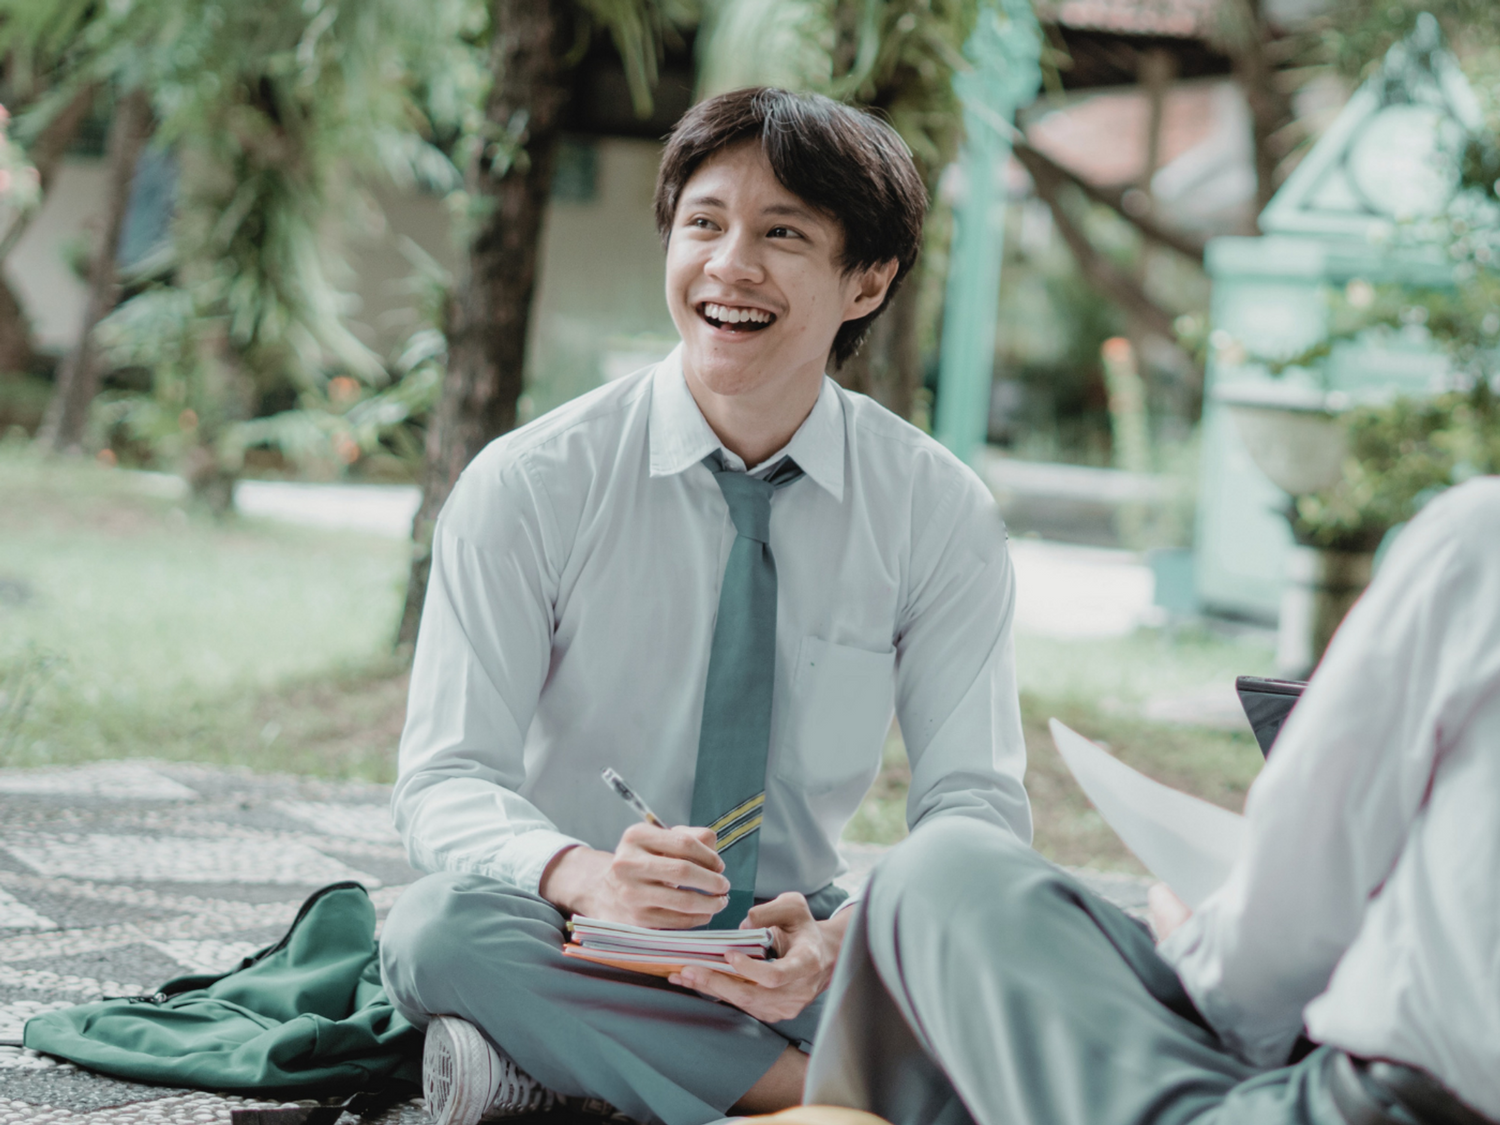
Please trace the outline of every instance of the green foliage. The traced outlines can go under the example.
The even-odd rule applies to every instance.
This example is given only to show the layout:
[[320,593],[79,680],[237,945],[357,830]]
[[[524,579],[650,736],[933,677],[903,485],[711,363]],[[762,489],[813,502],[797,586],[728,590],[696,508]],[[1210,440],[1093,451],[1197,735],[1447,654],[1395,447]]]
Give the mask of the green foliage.
[[[530,123],[526,111],[517,111],[503,122],[489,119],[487,101],[493,76],[489,48],[489,10],[482,0],[445,0],[450,7],[466,9],[468,16],[444,41],[450,44],[450,57],[420,67],[425,76],[421,99],[440,136],[446,138],[456,166],[465,173],[465,186],[449,194],[450,210],[460,225],[460,241],[470,240],[489,211],[486,180],[500,180],[514,171],[524,173],[530,167],[525,142]],[[574,9],[576,46],[568,64],[577,63],[598,29],[609,34],[621,60],[635,113],[644,119],[651,111],[662,44],[698,21],[697,0],[577,0]]]
[[680,28],[688,27],[697,22],[697,4],[692,0],[577,0],[579,13],[583,18],[580,39],[587,35],[592,24],[608,30],[623,64],[635,112],[642,117],[650,115],[652,104],[652,89],[656,83],[658,57],[664,39]]
[[376,384],[384,378],[380,363],[346,328],[343,299],[329,279],[328,248],[321,228],[344,187],[339,178],[350,169],[381,170],[441,188],[457,186],[457,173],[440,151],[424,143],[417,132],[411,73],[399,47],[418,30],[402,4],[332,5],[285,0],[229,10],[194,4],[187,7],[220,16],[176,32],[169,60],[151,84],[163,143],[176,143],[183,183],[173,241],[180,285],[192,295],[197,315],[260,382],[287,377],[310,387],[329,364]]
[[697,46],[700,95],[709,96],[748,86],[765,85],[830,94],[833,86],[835,34],[831,4],[824,0],[775,0],[769,3],[754,3],[747,0],[723,0],[709,5]]
[[981,9],[995,6],[983,0],[721,0],[710,4],[699,46],[701,93],[711,94],[749,85],[767,84],[812,91],[879,109],[907,142],[930,188],[957,151],[962,129],[961,109],[952,81],[954,74],[970,68],[963,52]]
[[396,361],[397,381],[374,393],[364,393],[358,383],[346,376],[333,378],[324,389],[307,394],[302,408],[237,424],[230,439],[242,448],[265,446],[277,449],[295,464],[326,463],[334,458],[347,464],[380,450],[387,441],[394,443],[396,454],[414,461],[421,453],[407,423],[426,414],[437,402],[446,362],[446,339],[436,328],[423,328],[413,335]]
[[1423,290],[1394,284],[1373,285],[1358,278],[1330,296],[1330,329],[1326,338],[1303,353],[1267,364],[1274,374],[1293,366],[1319,370],[1337,350],[1356,342],[1366,347],[1432,348],[1446,358],[1453,390],[1428,398],[1399,398],[1391,402],[1358,404],[1340,417],[1350,444],[1343,479],[1327,491],[1297,499],[1290,514],[1294,535],[1305,544],[1340,550],[1372,550],[1389,529],[1407,520],[1436,492],[1475,475],[1500,472],[1500,410],[1495,397],[1500,384],[1500,274],[1495,271],[1500,224],[1488,186],[1479,185],[1461,194],[1452,214],[1416,233],[1446,243],[1448,256],[1455,264],[1455,287]]
[[1478,474],[1500,472],[1500,410],[1487,383],[1480,383],[1470,392],[1451,392],[1429,399],[1401,398],[1385,404],[1357,406],[1339,418],[1348,436],[1349,454],[1341,481],[1325,491],[1296,498],[1289,513],[1295,538],[1305,545],[1344,551],[1373,551],[1390,529],[1411,519],[1425,502],[1441,490]]
[[970,68],[963,52],[983,5],[977,0],[866,0],[858,21],[853,60],[846,73],[836,76],[833,95],[881,109],[909,147],[930,188],[935,187],[937,175],[955,158],[962,135],[962,111],[952,83],[953,74]]
[[[1438,5],[1376,4],[1361,0],[1342,0],[1327,13],[1325,50],[1348,73],[1359,73],[1358,59],[1375,60],[1396,40],[1410,34],[1424,11],[1430,11],[1454,30],[1487,119],[1484,127],[1466,139],[1456,194],[1442,216],[1399,225],[1391,249],[1427,257],[1437,250],[1452,264],[1452,287],[1421,288],[1356,279],[1329,295],[1329,330],[1324,339],[1297,355],[1259,359],[1273,376],[1297,367],[1321,376],[1340,351],[1350,346],[1435,351],[1447,361],[1449,388],[1436,396],[1357,404],[1339,417],[1350,447],[1342,479],[1329,490],[1296,499],[1288,514],[1299,543],[1336,550],[1373,550],[1389,530],[1411,518],[1431,496],[1474,475],[1500,472],[1500,230],[1500,40],[1500,31],[1487,2],[1450,0]],[[1243,345],[1226,339],[1222,348],[1245,358]]]
[[[1454,389],[1430,398],[1398,398],[1389,402],[1357,404],[1339,417],[1350,445],[1342,479],[1329,490],[1296,499],[1289,513],[1295,538],[1306,545],[1349,551],[1372,551],[1391,528],[1410,519],[1435,492],[1478,474],[1500,472],[1500,414],[1494,389],[1500,382],[1500,276],[1487,270],[1472,273],[1453,289],[1417,290],[1397,285],[1375,286],[1357,279],[1330,297],[1330,332],[1326,338],[1304,352],[1266,363],[1273,375],[1295,367],[1318,371],[1337,350],[1356,342],[1365,347],[1431,347],[1447,358]],[[1460,224],[1456,244],[1473,233],[1465,224]],[[1459,247],[1454,256],[1472,252]]]
[[[354,5],[294,0],[235,5],[191,0],[135,0],[130,4],[80,5],[68,0],[0,0],[0,44],[49,74],[50,93],[29,114],[33,130],[85,84],[147,91],[156,118],[155,143],[170,148],[181,173],[169,255],[133,281],[138,290],[100,329],[108,359],[148,371],[152,393],[106,401],[96,432],[121,425],[144,447],[198,479],[219,481],[240,471],[248,444],[274,445],[295,460],[350,461],[431,401],[442,349],[397,364],[394,373],[351,332],[345,319],[349,301],[332,280],[346,270],[333,248],[342,217],[375,211],[360,185],[373,178],[442,192],[457,188],[460,174],[436,140],[459,136],[478,119],[476,105],[489,85],[479,41],[485,9],[475,0],[443,0],[420,7],[386,0]],[[297,398],[298,409],[276,418],[251,420],[264,398]]]
[[[419,452],[407,422],[430,406],[442,377],[443,349],[435,345],[447,292],[428,300],[427,326],[394,361],[371,353],[347,326],[350,301],[336,283],[348,270],[337,254],[339,228],[361,214],[379,216],[363,185],[377,181],[447,194],[460,224],[481,208],[486,189],[474,176],[504,177],[518,162],[527,125],[524,113],[498,125],[485,112],[491,85],[489,6],[482,0],[373,0],[353,5],[324,0],[271,0],[237,5],[215,0],[134,0],[121,4],[86,4],[71,0],[0,0],[0,44],[20,66],[46,76],[47,93],[27,115],[33,133],[85,86],[147,92],[156,118],[156,143],[171,148],[180,175],[170,254],[129,279],[135,291],[100,331],[110,360],[148,372],[151,395],[116,396],[105,403],[95,433],[119,433],[200,481],[222,482],[240,471],[249,445],[269,445],[297,464],[343,464],[381,444],[413,457]],[[637,108],[647,110],[663,36],[694,17],[687,0],[578,0],[579,44],[603,28],[620,50]],[[298,406],[270,418],[256,418],[261,402],[291,400]]]
[[22,148],[9,136],[10,114],[0,106],[0,204],[4,207],[6,228],[17,222],[40,203],[40,180],[36,168],[28,161]]
[[186,293],[164,287],[130,301],[99,327],[107,353],[119,365],[145,367],[153,372],[151,394],[105,394],[95,410],[96,444],[148,449],[153,461],[192,467],[192,458],[209,453],[214,466],[232,475],[242,470],[247,450],[273,448],[290,464],[321,478],[332,475],[363,457],[387,449],[411,462],[422,452],[409,424],[425,416],[438,399],[446,357],[446,340],[436,328],[420,328],[394,363],[395,379],[382,388],[371,388],[346,375],[337,375],[302,390],[297,408],[261,417],[246,417],[231,410],[233,396],[196,353],[198,323]]
[[1470,49],[1500,42],[1500,29],[1491,0],[1331,0],[1295,34],[1291,48],[1306,61],[1310,55],[1324,62],[1338,73],[1352,79],[1363,79],[1383,58],[1391,46],[1411,35],[1424,12],[1436,16],[1451,41]]

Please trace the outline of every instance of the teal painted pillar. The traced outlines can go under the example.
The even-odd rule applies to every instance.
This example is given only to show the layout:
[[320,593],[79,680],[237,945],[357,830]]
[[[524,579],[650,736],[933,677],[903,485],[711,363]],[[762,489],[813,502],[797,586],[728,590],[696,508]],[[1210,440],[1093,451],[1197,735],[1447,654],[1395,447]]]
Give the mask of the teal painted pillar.
[[965,141],[958,160],[962,173],[962,197],[956,208],[944,313],[935,424],[936,437],[963,461],[971,464],[985,441],[990,400],[1000,275],[1004,234],[1004,191],[1000,178],[1010,150],[1010,136],[1003,128],[1013,122],[1017,110],[1033,100],[1040,86],[1040,33],[1028,0],[1000,0],[984,5],[964,52],[974,68],[954,77],[955,89],[964,107]]

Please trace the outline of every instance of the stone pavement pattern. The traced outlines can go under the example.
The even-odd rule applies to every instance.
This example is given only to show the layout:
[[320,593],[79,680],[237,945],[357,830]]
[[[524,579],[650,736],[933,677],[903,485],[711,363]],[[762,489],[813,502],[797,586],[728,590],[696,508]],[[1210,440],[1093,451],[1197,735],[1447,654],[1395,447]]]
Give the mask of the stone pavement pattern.
[[[365,884],[382,920],[404,887],[417,878],[389,822],[389,787],[147,761],[125,761],[70,768],[0,771],[0,1043],[19,1041],[24,1020],[43,1011],[111,996],[144,994],[183,972],[221,972],[282,936],[308,893],[331,882],[353,879]],[[232,1107],[277,1104],[114,1080],[15,1046],[0,1046],[0,1125],[206,1125],[228,1121]],[[1125,876],[1085,876],[1096,890],[1129,909],[1145,901],[1141,881]],[[851,887],[861,881],[885,849],[846,844],[851,871],[840,881]],[[418,1100],[371,1119],[374,1125],[417,1125],[426,1120]]]
[[[353,879],[366,885],[382,919],[403,887],[416,879],[389,821],[387,787],[150,762],[117,762],[54,770],[0,770],[0,1042],[18,1042],[24,1020],[40,1012],[110,996],[149,993],[166,980],[187,972],[223,971],[282,936],[308,893],[330,882]],[[0,1124],[46,1122],[56,1125],[200,1125],[228,1121],[231,1107],[276,1104],[113,1080],[14,1046],[0,1046]],[[425,1119],[417,1101],[375,1119],[383,1125],[417,1125]]]

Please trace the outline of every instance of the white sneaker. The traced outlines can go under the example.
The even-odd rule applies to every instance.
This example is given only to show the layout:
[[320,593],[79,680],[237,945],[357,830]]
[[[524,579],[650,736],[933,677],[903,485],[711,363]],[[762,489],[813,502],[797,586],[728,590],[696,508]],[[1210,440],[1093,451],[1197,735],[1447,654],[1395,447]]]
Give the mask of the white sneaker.
[[494,1048],[473,1025],[458,1017],[441,1016],[431,1019],[425,1036],[422,1085],[426,1108],[435,1125],[475,1125],[482,1120],[550,1110],[557,1100],[554,1094],[520,1069],[514,1061]]

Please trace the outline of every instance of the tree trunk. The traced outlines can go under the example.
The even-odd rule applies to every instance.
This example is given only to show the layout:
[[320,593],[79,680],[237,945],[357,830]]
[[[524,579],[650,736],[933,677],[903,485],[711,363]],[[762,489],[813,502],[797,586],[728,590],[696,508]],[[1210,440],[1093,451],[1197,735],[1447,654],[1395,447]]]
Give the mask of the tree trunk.
[[835,373],[840,384],[851,390],[866,394],[902,418],[911,418],[916,392],[922,382],[921,356],[918,335],[918,320],[920,285],[920,264],[904,281],[888,308],[874,324],[862,348]]
[[[37,171],[43,199],[51,186],[62,157],[91,108],[97,87],[91,84],[84,88],[49,122],[29,148],[28,156]],[[4,276],[0,272],[0,372],[28,372],[37,366],[37,355],[29,321],[20,302]],[[6,259],[40,208],[15,217],[0,239],[0,264]]]
[[32,339],[30,323],[16,296],[4,277],[0,274],[0,373],[30,372],[36,365],[37,358]]
[[1166,100],[1172,83],[1176,76],[1176,61],[1171,52],[1162,47],[1138,52],[1137,79],[1147,95],[1148,107],[1148,123],[1143,165],[1138,187],[1149,199],[1153,193],[1152,181],[1161,164],[1161,143]]
[[117,104],[107,140],[109,194],[105,202],[103,229],[90,271],[88,299],[81,340],[60,367],[57,382],[36,441],[54,452],[74,451],[81,446],[90,405],[98,389],[99,365],[93,329],[118,304],[119,290],[116,264],[121,233],[138,158],[151,131],[152,115],[146,94],[138,90],[125,94]]
[[[900,417],[909,420],[913,418],[917,392],[923,382],[921,343],[921,296],[927,259],[921,255],[888,307],[875,322],[863,346],[833,376],[847,389],[868,395]],[[930,203],[924,224],[929,221],[936,205],[938,173],[921,160],[916,160],[917,171],[927,189]]]
[[1257,177],[1256,214],[1263,210],[1278,188],[1277,173],[1283,154],[1279,151],[1275,138],[1294,118],[1291,98],[1278,86],[1276,64],[1272,50],[1272,31],[1263,9],[1262,0],[1231,0],[1219,9],[1219,28],[1215,43],[1230,57],[1233,73],[1243,91],[1250,112],[1255,169]]
[[244,353],[233,344],[226,326],[220,325],[198,339],[198,352],[200,397],[196,400],[201,414],[191,410],[183,412],[195,417],[179,419],[179,425],[186,421],[193,440],[181,457],[177,469],[188,485],[193,502],[221,521],[233,510],[235,488],[243,468],[242,457],[226,458],[222,442],[227,431],[236,423],[252,417],[256,398],[254,381],[249,372]]
[[565,60],[573,46],[571,5],[564,0],[493,0],[491,66],[495,81],[486,105],[486,120],[500,137],[510,136],[517,147],[506,166],[497,164],[493,145],[469,168],[470,192],[485,208],[469,247],[465,273],[447,309],[448,370],[427,438],[423,498],[413,526],[414,547],[405,604],[397,638],[398,649],[414,644],[430,571],[432,530],[437,516],[462,470],[485,445],[514,426],[520,393],[543,218],[553,173],[561,113],[570,91]]

